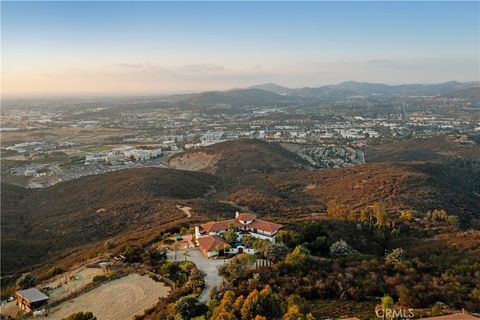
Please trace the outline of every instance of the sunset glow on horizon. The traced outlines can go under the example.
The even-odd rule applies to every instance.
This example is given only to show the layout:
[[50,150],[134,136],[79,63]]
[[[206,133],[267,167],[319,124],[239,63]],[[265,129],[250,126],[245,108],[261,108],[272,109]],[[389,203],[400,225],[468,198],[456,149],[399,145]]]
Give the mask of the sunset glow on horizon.
[[290,87],[317,86],[350,80],[396,84],[403,83],[435,83],[453,80],[462,81],[479,81],[479,57],[479,2],[303,2],[299,3],[285,2],[210,2],[206,3],[168,2],[2,2],[2,95],[124,94],[154,94],[236,88],[267,82],[273,82]]

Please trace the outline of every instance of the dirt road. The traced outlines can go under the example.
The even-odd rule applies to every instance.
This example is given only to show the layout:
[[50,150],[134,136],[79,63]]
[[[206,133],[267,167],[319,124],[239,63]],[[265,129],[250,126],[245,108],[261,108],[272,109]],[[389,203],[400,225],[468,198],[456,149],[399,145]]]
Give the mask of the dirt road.
[[190,218],[192,216],[191,212],[192,208],[187,206],[185,206],[177,205],[177,208],[186,214],[186,216]]

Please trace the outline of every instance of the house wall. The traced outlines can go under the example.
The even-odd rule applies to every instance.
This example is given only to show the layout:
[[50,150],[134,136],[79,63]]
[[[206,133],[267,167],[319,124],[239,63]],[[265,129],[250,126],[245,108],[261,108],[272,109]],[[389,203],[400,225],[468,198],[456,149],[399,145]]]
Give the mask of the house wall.
[[246,248],[242,246],[240,246],[236,248],[230,248],[228,252],[228,253],[237,254],[239,252],[239,248],[243,248],[243,253],[251,254],[255,254],[257,251],[256,249],[250,248]]
[[269,236],[256,233],[252,232],[250,234],[251,236],[259,239],[271,241],[273,243],[275,243],[275,236]]

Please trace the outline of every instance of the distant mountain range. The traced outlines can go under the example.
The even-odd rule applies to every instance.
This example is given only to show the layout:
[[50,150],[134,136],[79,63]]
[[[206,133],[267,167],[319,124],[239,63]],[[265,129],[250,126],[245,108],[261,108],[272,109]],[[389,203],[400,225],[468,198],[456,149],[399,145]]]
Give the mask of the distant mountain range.
[[334,85],[328,85],[316,87],[290,88],[272,83],[261,84],[241,89],[235,89],[224,91],[210,91],[198,93],[174,95],[166,98],[170,103],[194,107],[236,108],[246,106],[262,106],[295,104],[299,105],[313,103],[321,101],[336,101],[358,96],[442,96],[478,100],[480,96],[480,82],[461,82],[453,81],[436,84],[415,84],[391,85],[375,83],[347,81]]
[[417,96],[430,96],[447,94],[455,91],[475,88],[480,91],[480,86],[479,82],[461,82],[453,81],[436,84],[416,84],[390,85],[378,83],[359,82],[351,81],[347,81],[334,85],[327,85],[319,87],[307,87],[292,89],[271,83],[263,84],[249,87],[264,90],[276,93],[280,95],[295,95],[310,98],[327,98],[373,95],[394,95]]

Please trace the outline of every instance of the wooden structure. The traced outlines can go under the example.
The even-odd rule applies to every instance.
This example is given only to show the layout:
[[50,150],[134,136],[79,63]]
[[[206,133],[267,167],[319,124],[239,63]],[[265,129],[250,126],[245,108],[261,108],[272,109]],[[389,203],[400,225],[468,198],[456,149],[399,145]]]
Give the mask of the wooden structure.
[[17,305],[23,310],[27,312],[32,312],[39,308],[45,306],[48,302],[49,297],[36,288],[29,288],[29,289],[17,291],[15,294],[16,295]]

